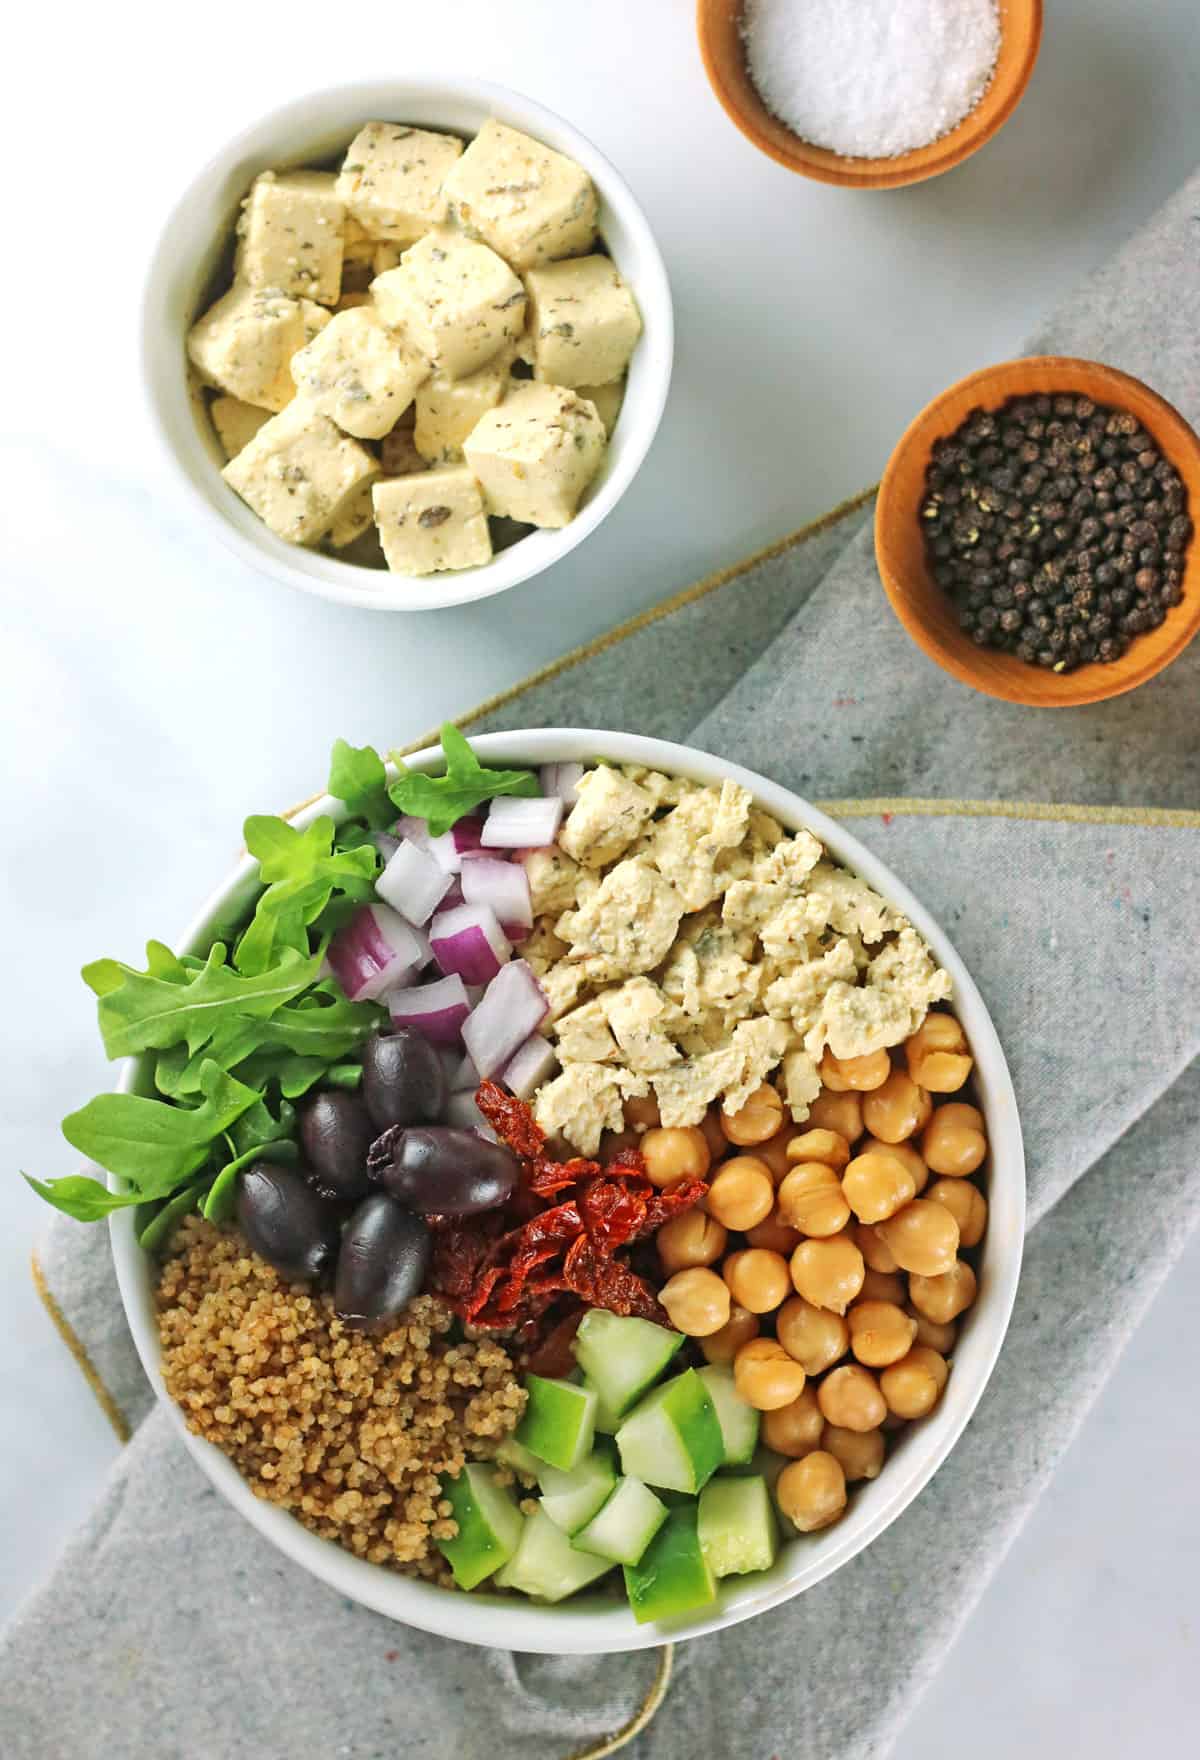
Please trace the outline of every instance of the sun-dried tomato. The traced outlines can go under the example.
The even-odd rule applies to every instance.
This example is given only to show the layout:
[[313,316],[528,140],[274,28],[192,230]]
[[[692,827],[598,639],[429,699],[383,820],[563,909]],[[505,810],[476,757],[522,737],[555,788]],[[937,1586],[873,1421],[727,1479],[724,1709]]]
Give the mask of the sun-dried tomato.
[[537,1124],[531,1108],[490,1080],[483,1080],[476,1093],[476,1104],[493,1129],[518,1157],[528,1159],[538,1156],[545,1146],[545,1134]]

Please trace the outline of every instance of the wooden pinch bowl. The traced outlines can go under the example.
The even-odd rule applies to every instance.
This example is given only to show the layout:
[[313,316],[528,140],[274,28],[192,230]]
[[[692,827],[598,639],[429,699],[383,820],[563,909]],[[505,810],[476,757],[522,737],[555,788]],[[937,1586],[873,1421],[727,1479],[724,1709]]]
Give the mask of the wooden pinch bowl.
[[910,636],[930,657],[959,680],[994,697],[1028,706],[1063,707],[1096,702],[1128,692],[1156,675],[1181,653],[1200,628],[1200,548],[1194,535],[1184,556],[1183,597],[1158,628],[1139,634],[1119,661],[1088,663],[1071,672],[1056,673],[997,650],[977,646],[959,626],[949,599],[934,580],[927,564],[920,511],[926,492],[926,475],[934,442],[951,435],[973,410],[996,410],[1012,397],[1043,393],[1079,395],[1132,412],[1182,478],[1193,523],[1200,511],[1200,438],[1178,411],[1144,383],[1110,366],[1068,357],[1042,356],[1023,358],[986,368],[961,380],[930,403],[911,424],[890,456],[877,499],[875,521],[876,562],[891,605]]
[[934,142],[901,155],[879,158],[844,156],[804,141],[768,110],[749,76],[741,30],[745,0],[697,0],[697,31],[705,70],[717,98],[735,124],[756,147],[792,171],[833,185],[861,189],[886,189],[912,184],[940,175],[967,159],[997,133],[1022,99],[1036,60],[1042,34],[1043,0],[998,0],[1001,26],[1001,42],[994,77],[977,105],[955,128]]

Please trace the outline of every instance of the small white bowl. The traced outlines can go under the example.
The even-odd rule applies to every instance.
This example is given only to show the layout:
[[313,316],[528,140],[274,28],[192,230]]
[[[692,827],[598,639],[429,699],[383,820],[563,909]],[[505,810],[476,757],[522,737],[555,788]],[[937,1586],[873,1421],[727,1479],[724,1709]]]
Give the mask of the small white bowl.
[[[838,861],[853,869],[910,918],[954,980],[954,1006],[974,1052],[976,1084],[990,1142],[989,1225],[980,1264],[978,1299],[962,1326],[945,1395],[930,1417],[902,1432],[878,1479],[855,1487],[847,1514],[834,1528],[785,1543],[773,1570],[748,1580],[725,1578],[715,1602],[694,1616],[667,1624],[638,1626],[628,1606],[600,1595],[580,1596],[559,1606],[541,1607],[514,1597],[450,1591],[373,1566],[309,1532],[284,1510],[257,1498],[229,1459],[213,1445],[192,1435],[163,1385],[153,1299],[152,1261],[137,1246],[132,1210],[114,1213],[110,1225],[117,1274],[127,1317],[145,1371],[191,1454],[230,1503],[285,1554],[345,1596],[403,1623],[483,1647],[545,1653],[598,1653],[639,1649],[719,1630],[774,1607],[818,1583],[853,1557],[900,1515],[937,1471],[968,1422],[986,1386],[1008,1326],[1022,1259],[1025,1213],[1025,1169],[1020,1123],[1006,1060],[984,1001],[944,932],[888,868],[845,830],[799,797],[752,772],[686,746],[623,733],[550,729],[478,736],[471,743],[488,762],[520,766],[603,757],[639,763],[711,784],[730,779],[750,789],[760,804],[790,829],[811,829]],[[218,926],[236,924],[257,888],[256,865],[247,857],[210,899],[181,942],[179,951],[205,952]],[[129,1061],[119,1087],[152,1094],[150,1062]],[[322,812],[338,817],[341,805],[324,796],[292,821],[301,828]],[[442,758],[433,747],[408,761],[416,770],[432,769]]]
[[[593,532],[627,489],[651,445],[666,402],[673,357],[673,312],[667,273],[647,220],[622,176],[588,140],[550,110],[505,88],[477,80],[364,81],[315,91],[271,112],[224,147],[185,189],[170,216],[152,260],[143,303],[142,357],[146,387],[155,424],[193,505],[217,538],[247,563],[305,591],[346,604],[381,610],[424,610],[464,604],[499,593],[549,568]],[[413,578],[349,563],[315,550],[290,545],[275,536],[222,480],[223,453],[188,378],[185,333],[211,297],[213,274],[227,248],[240,202],[259,171],[333,159],[366,121],[383,118],[474,135],[488,117],[495,117],[578,161],[590,174],[599,196],[601,234],[640,307],[645,328],[631,360],[623,405],[600,471],[569,526],[534,531],[477,569]]]

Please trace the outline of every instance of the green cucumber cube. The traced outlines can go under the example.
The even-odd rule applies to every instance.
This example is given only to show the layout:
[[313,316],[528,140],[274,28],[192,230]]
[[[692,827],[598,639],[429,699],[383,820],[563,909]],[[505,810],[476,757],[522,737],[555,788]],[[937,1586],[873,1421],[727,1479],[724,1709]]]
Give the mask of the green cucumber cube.
[[671,1510],[637,1565],[624,1566],[626,1592],[637,1623],[671,1619],[712,1602],[716,1594],[716,1580],[698,1539],[696,1507],[694,1503]]
[[497,1448],[495,1457],[498,1462],[527,1478],[536,1479],[543,1464],[510,1433]]
[[572,1538],[575,1547],[622,1564],[636,1565],[669,1514],[666,1505],[638,1479],[625,1477],[620,1479],[599,1512]]
[[575,1593],[611,1569],[611,1561],[575,1550],[568,1536],[557,1527],[542,1508],[525,1521],[516,1552],[505,1569],[503,1585],[544,1601],[557,1602]]
[[697,1371],[689,1369],[650,1392],[624,1421],[616,1436],[622,1472],[655,1487],[696,1494],[724,1461],[724,1440],[713,1399]]
[[698,1533],[701,1546],[716,1577],[766,1570],[774,1563],[778,1542],[778,1532],[770,1494],[762,1476],[715,1477],[700,1493],[698,1508]]
[[469,1464],[457,1478],[443,1477],[442,1494],[450,1501],[458,1532],[455,1538],[437,1541],[459,1587],[470,1591],[504,1564],[515,1554],[521,1535],[523,1519],[510,1490],[496,1482],[494,1475],[484,1464]]
[[597,1397],[595,1392],[566,1380],[550,1380],[530,1374],[525,1380],[528,1399],[525,1412],[515,1434],[516,1440],[541,1461],[568,1473],[590,1452],[593,1443]]
[[609,1497],[617,1481],[614,1453],[609,1443],[596,1447],[570,1474],[544,1464],[539,1467],[539,1480],[543,1494],[540,1501],[546,1513],[564,1533],[571,1535],[588,1523]]
[[658,1378],[684,1341],[683,1335],[636,1317],[620,1316],[595,1307],[586,1313],[573,1342],[573,1352],[590,1385],[595,1387],[606,1410],[619,1418],[625,1414]]
[[732,1370],[725,1365],[710,1365],[698,1371],[714,1403],[724,1442],[724,1465],[744,1465],[752,1460],[757,1446],[760,1426],[760,1413],[736,1393]]
[[583,1380],[583,1385],[597,1393],[597,1404],[595,1418],[595,1428],[597,1432],[609,1436],[614,1436],[622,1421],[621,1417],[609,1407],[599,1389],[586,1375]]

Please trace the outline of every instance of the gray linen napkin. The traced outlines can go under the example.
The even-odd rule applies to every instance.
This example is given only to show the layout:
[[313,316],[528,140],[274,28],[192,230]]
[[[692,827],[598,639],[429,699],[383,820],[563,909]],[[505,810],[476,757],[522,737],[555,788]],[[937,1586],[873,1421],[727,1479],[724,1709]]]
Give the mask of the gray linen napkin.
[[[732,581],[488,707],[472,726],[588,724],[661,732],[736,758],[856,817],[855,830],[895,867],[950,931],[991,1006],[1013,1068],[1026,1132],[1033,1226],[1011,1334],[977,1416],[932,1485],[877,1542],[823,1585],[757,1621],[677,1649],[671,1693],[625,1751],[641,1760],[677,1760],[688,1752],[761,1760],[775,1753],[854,1760],[882,1754],[978,1597],[1200,1215],[1200,1191],[1187,1176],[1200,1150],[1196,943],[1189,926],[1200,843],[1196,649],[1135,696],[1059,715],[996,704],[950,681],[913,649],[883,605],[865,530],[828,571],[815,545],[843,537],[853,521],[758,563]],[[137,1429],[94,1515],[47,1586],[10,1626],[0,1658],[6,1754],[45,1757],[152,1752],[163,1759],[308,1753],[450,1757],[601,1754],[661,1681],[654,1654],[589,1660],[486,1654],[389,1624],[310,1580],[229,1514],[149,1405],[122,1323],[103,1240],[65,1223],[53,1230],[44,1261],[48,1282]],[[1194,268],[1199,177],[1032,344],[1038,351],[1089,354],[1137,372],[1200,421],[1200,284]]]

